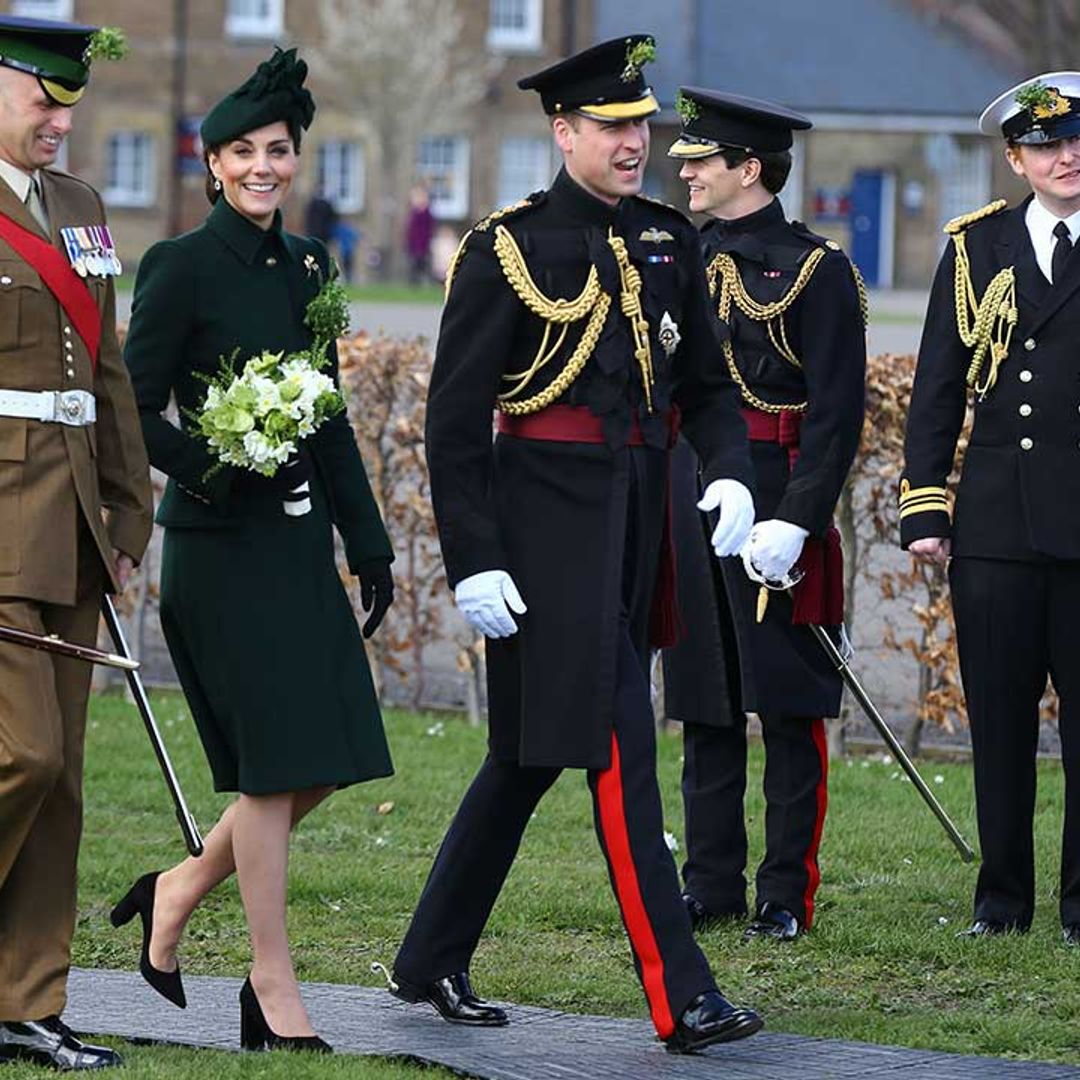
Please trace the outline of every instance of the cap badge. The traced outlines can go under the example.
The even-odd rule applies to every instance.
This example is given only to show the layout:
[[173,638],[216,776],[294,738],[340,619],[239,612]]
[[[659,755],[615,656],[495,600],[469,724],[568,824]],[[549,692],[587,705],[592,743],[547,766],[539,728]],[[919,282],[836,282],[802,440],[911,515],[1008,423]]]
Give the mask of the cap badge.
[[1062,96],[1056,87],[1049,87],[1037,80],[1036,82],[1020,90],[1015,97],[1016,104],[1027,110],[1033,118],[1042,120],[1065,115],[1071,112],[1071,104],[1067,97]]
[[644,65],[654,61],[656,57],[656,47],[653,38],[647,38],[634,44],[628,44],[626,55],[626,64],[619,78],[624,82],[631,82],[638,78]]

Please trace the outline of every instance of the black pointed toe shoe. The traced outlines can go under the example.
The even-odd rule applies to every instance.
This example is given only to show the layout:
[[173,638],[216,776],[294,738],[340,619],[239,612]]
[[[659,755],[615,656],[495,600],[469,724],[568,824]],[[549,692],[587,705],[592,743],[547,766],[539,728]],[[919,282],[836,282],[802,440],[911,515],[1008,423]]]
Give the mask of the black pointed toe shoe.
[[284,1049],[331,1055],[332,1047],[318,1036],[280,1036],[269,1027],[249,977],[244,983],[240,992],[241,1045],[244,1050],[255,1051]]
[[744,938],[767,938],[780,941],[793,941],[799,936],[801,929],[798,919],[791,911],[779,905],[766,901],[759,905],[754,919],[744,931]]
[[448,1022],[474,1026],[505,1026],[510,1021],[504,1010],[479,998],[472,989],[467,972],[460,972],[421,984],[414,984],[402,979],[395,973],[391,985],[391,992],[401,1000],[410,1003],[425,1002],[433,1006],[440,1015]]
[[1080,923],[1071,923],[1063,926],[1062,933],[1064,944],[1071,946],[1080,946]]
[[157,879],[160,872],[151,872],[140,877],[128,892],[111,911],[110,920],[114,928],[126,925],[137,913],[141,918],[143,938],[139,966],[140,973],[150,986],[173,1004],[181,1008],[186,1008],[186,998],[178,965],[174,971],[162,971],[152,966],[149,957],[149,948],[153,927],[153,913]]
[[1014,923],[999,920],[981,919],[976,919],[971,925],[958,933],[956,937],[968,937],[975,938],[1006,935],[1012,933],[1025,933],[1027,928]]
[[60,1071],[74,1071],[107,1068],[122,1065],[122,1059],[116,1051],[105,1047],[91,1045],[82,1041],[56,1015],[39,1021],[0,1022],[0,1061],[25,1061]]
[[718,990],[710,990],[695,997],[678,1019],[675,1032],[664,1041],[668,1053],[691,1053],[710,1045],[738,1040],[754,1034],[763,1026],[763,1019],[753,1010],[730,1004]]

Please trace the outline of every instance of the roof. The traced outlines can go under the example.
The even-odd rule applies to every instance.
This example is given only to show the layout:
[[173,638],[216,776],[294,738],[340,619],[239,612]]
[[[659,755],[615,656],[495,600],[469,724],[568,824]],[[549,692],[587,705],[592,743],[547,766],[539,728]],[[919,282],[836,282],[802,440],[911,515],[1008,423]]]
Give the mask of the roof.
[[903,0],[765,0],[767,8],[741,0],[595,0],[595,32],[597,39],[617,36],[630,28],[656,32],[659,59],[645,71],[662,105],[671,106],[677,86],[691,84],[770,99],[803,112],[946,116],[972,115],[973,120],[992,99],[1023,75],[948,26],[919,13]]

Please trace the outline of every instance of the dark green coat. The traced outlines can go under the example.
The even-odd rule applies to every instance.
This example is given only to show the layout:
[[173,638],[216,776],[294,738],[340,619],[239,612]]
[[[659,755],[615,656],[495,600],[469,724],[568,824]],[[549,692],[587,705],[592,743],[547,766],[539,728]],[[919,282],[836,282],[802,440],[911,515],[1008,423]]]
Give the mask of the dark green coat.
[[[393,556],[347,417],[336,416],[305,442],[313,458],[312,512],[298,519],[284,516],[280,496],[256,478],[230,468],[205,479],[213,460],[204,442],[187,432],[186,410],[198,410],[207,389],[196,373],[215,373],[221,358],[237,352],[237,365],[263,349],[293,351],[311,342],[302,316],[328,270],[329,259],[321,242],[284,233],[278,216],[270,230],[263,231],[220,199],[202,227],[151,247],[140,264],[125,351],[151,463],[170,478],[156,518],[166,529],[162,571],[161,623],[220,788],[258,794],[388,775],[390,763],[361,638],[334,562],[332,525],[342,536],[350,570],[372,560]],[[161,415],[174,394],[182,418],[180,428]]]

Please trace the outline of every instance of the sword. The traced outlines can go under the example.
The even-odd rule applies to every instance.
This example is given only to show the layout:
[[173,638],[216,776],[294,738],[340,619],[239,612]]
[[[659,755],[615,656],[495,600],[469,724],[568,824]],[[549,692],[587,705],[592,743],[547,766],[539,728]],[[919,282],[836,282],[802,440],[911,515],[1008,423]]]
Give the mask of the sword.
[[118,652],[127,659],[126,676],[130,690],[142,718],[156,757],[172,798],[176,815],[187,849],[192,856],[200,856],[205,848],[196,822],[188,807],[168,753],[152,712],[143,682],[137,672],[138,664],[130,659],[130,653],[111,596],[105,595],[102,610],[111,637]]
[[[973,862],[975,854],[928,786],[849,665],[855,650],[841,627],[843,649],[838,647],[823,627],[808,623],[811,632],[838,672],[842,680],[893,754],[902,769],[938,820],[965,863]],[[776,591],[790,591],[802,578],[803,572],[796,567],[780,581],[767,580],[753,564],[747,547],[742,554],[744,568],[750,579],[765,589]]]
[[129,672],[136,670],[139,666],[137,662],[127,657],[105,652],[92,647],[66,641],[57,635],[40,635],[30,631],[4,625],[0,625],[0,640],[26,647],[88,662],[122,669]]

